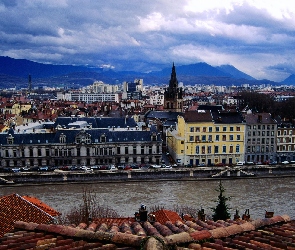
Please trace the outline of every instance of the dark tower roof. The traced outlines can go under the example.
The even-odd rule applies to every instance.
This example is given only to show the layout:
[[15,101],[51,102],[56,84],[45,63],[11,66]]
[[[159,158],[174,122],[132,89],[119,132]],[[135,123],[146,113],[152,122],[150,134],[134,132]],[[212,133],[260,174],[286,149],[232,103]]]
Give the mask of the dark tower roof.
[[172,99],[179,98],[177,99],[182,99],[182,91],[181,87],[179,90],[178,85],[178,81],[176,75],[176,71],[175,66],[173,61],[172,71],[171,73],[171,77],[169,82],[169,86],[167,90],[165,92],[165,98]]

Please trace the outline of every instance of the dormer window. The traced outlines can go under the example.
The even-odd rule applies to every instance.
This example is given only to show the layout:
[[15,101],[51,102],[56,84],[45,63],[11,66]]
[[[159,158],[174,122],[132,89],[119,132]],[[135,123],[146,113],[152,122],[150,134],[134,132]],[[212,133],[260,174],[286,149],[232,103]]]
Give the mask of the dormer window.
[[61,132],[59,139],[60,143],[66,143],[66,135],[65,135],[62,133]]
[[82,143],[90,144],[91,142],[91,135],[87,133],[84,130],[79,133],[78,134],[75,139],[75,143],[79,144]]
[[7,144],[13,144],[14,142],[14,138],[10,133],[7,138]]
[[104,133],[102,136],[101,134],[100,141],[101,142],[106,142],[106,137]]
[[157,141],[157,137],[156,133],[153,133],[151,137],[152,142],[153,141]]

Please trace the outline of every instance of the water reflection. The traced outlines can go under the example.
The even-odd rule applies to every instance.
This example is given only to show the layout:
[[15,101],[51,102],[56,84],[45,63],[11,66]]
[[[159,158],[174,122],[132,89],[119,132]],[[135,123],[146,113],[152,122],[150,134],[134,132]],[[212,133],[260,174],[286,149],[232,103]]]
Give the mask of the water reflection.
[[[51,206],[61,212],[66,212],[72,207],[79,203],[82,196],[82,192],[84,187],[94,191],[97,195],[99,204],[105,206],[111,207],[120,214],[124,216],[132,216],[142,202],[148,207],[159,206],[172,209],[176,205],[193,207],[198,209],[203,207],[208,215],[211,213],[210,208],[215,206],[215,201],[218,194],[215,190],[218,186],[218,180],[210,181],[181,181],[137,182],[107,183],[88,184],[86,185],[80,184],[67,184],[55,185],[15,187],[1,187],[1,195],[5,195],[13,193],[35,196]],[[264,216],[265,210],[273,211],[278,215],[287,214],[295,219],[295,202],[293,198],[295,178],[267,179],[252,179],[230,180],[224,180],[223,185],[226,190],[226,195],[232,197],[229,203],[232,215],[237,208],[241,214],[246,208],[250,209],[251,218],[260,218]]]

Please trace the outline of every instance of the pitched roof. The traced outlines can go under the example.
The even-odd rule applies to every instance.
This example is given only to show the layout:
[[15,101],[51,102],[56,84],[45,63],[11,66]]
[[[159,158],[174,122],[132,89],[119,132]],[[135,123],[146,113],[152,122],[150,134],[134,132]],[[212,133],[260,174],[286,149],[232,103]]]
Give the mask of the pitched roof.
[[207,110],[199,110],[197,111],[189,111],[185,112],[184,119],[185,117],[186,122],[212,122],[213,119],[212,118],[211,112]]
[[265,124],[276,124],[276,121],[272,118],[270,113],[256,113],[254,114],[247,114],[245,115],[245,119],[248,125],[249,124],[258,124],[256,123]]
[[189,221],[184,222],[178,221],[174,223],[168,221],[163,224],[156,222],[152,223],[148,222],[127,221],[121,224],[115,223],[108,225],[105,223],[95,222],[88,225],[81,225],[77,227],[61,225],[48,225],[44,224],[30,223],[19,221],[14,224],[14,230],[0,238],[0,245],[7,247],[2,249],[10,249],[22,246],[22,249],[96,249],[128,249],[145,249],[149,250],[162,249],[166,247],[175,247],[179,246],[188,249],[294,249],[295,221],[291,221],[288,216],[275,216],[272,218],[262,219],[249,222],[241,220],[237,221],[202,221],[196,220],[195,222]]
[[170,221],[173,223],[177,223],[175,222],[179,221],[183,222],[182,221],[181,217],[176,212],[168,210],[162,209],[152,213],[153,215],[154,213],[156,221],[162,224],[165,224],[165,222]]
[[45,203],[38,199],[38,198],[30,196],[23,196],[21,197],[30,202],[41,209],[46,212],[50,215],[54,217],[62,214],[60,213],[49,206]]
[[13,229],[14,222],[21,220],[25,222],[45,223],[43,224],[51,223],[54,221],[54,217],[49,214],[35,205],[17,194],[13,194],[1,197],[0,200],[0,238],[6,233]]

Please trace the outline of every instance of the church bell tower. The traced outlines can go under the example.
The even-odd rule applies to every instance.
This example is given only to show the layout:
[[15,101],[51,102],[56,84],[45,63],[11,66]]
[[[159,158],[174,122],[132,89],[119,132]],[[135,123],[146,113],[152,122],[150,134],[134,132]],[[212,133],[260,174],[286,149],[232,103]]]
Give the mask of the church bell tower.
[[178,81],[176,75],[176,71],[174,63],[173,63],[170,81],[169,80],[169,85],[167,89],[165,89],[164,98],[164,110],[178,112],[182,112],[183,104],[183,95],[182,88],[179,88],[178,85]]

